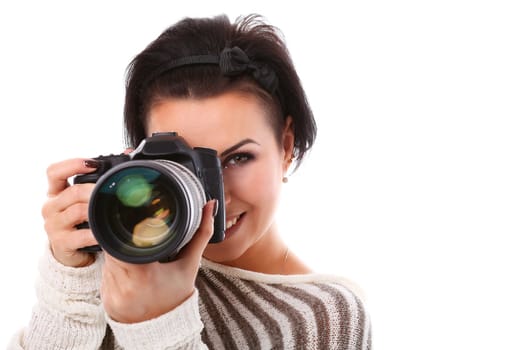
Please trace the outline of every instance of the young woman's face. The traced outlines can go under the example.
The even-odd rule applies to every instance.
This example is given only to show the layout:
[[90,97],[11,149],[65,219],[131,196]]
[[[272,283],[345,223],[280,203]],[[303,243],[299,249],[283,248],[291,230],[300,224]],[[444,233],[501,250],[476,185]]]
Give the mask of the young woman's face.
[[290,163],[293,145],[293,133],[288,123],[281,140],[277,140],[275,133],[271,127],[267,114],[257,98],[252,95],[230,92],[215,97],[203,99],[168,99],[154,105],[150,112],[146,133],[175,131],[187,141],[191,147],[205,147],[217,150],[223,166],[223,170],[227,227],[225,240],[217,244],[209,244],[204,254],[209,259],[219,262],[231,261],[240,257],[252,247],[263,237],[274,230],[273,222],[283,178]]

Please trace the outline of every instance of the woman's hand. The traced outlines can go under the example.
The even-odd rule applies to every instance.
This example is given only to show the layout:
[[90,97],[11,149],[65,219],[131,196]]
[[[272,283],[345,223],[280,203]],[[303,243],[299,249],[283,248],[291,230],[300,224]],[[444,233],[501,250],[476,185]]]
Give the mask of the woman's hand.
[[50,165],[47,170],[48,184],[48,199],[42,209],[42,215],[44,219],[44,226],[47,233],[51,249],[55,259],[64,265],[72,267],[83,267],[91,264],[94,260],[94,256],[89,253],[77,251],[79,248],[98,244],[89,229],[77,229],[75,226],[88,220],[88,203],[94,184],[90,183],[86,184],[69,185],[68,178],[78,174],[92,173],[97,167],[97,161],[81,159],[71,159]]
[[203,209],[203,217],[199,228],[192,239],[179,253],[174,261],[168,263],[132,264],[125,263],[105,254],[105,260],[101,290],[101,296],[104,307],[109,316],[115,321],[123,323],[136,323],[152,319],[170,311],[182,303],[192,295],[201,258],[204,250],[213,233],[214,223],[215,200],[211,200]]

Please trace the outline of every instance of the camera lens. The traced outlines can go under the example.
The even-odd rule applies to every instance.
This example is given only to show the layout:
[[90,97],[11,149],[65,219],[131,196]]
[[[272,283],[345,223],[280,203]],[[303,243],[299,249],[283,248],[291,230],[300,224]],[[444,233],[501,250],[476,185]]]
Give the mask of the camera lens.
[[89,222],[95,237],[103,250],[120,260],[132,263],[144,263],[169,260],[192,238],[201,221],[202,208],[205,203],[205,195],[201,183],[191,171],[179,163],[166,160],[133,160],[116,166],[103,175],[97,182],[91,198],[89,212]]

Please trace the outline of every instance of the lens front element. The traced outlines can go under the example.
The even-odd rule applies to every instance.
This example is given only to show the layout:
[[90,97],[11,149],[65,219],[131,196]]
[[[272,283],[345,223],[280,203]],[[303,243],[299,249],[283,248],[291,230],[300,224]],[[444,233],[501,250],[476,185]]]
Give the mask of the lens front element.
[[121,234],[121,240],[126,241],[138,247],[150,247],[162,243],[169,235],[169,230],[173,223],[176,212],[176,202],[169,195],[170,190],[164,186],[160,173],[147,168],[128,168],[124,173],[132,173],[122,177],[117,182],[112,182],[110,188],[115,184],[115,197],[107,199],[115,202],[112,206],[113,213],[109,222],[111,227],[117,229],[113,232]]
[[97,183],[90,202],[89,221],[94,234],[102,249],[121,260],[133,263],[145,263],[164,259],[174,254],[189,241],[200,224],[202,207],[206,204],[204,191],[198,179],[185,167],[177,163],[164,160],[138,160],[124,163],[109,170]]
[[147,203],[151,199],[152,191],[153,186],[149,183],[143,174],[137,173],[138,174],[128,175],[121,179],[117,185],[116,190],[116,194],[120,202],[125,205],[129,207],[139,207]]

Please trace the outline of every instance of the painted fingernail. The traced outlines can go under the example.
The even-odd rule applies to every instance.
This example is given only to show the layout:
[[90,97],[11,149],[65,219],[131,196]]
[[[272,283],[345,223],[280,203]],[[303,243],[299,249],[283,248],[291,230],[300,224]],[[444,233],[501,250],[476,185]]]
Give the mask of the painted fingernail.
[[95,168],[93,169],[99,168],[100,164],[100,162],[96,160],[90,159],[88,159],[84,161],[84,165],[89,168]]

